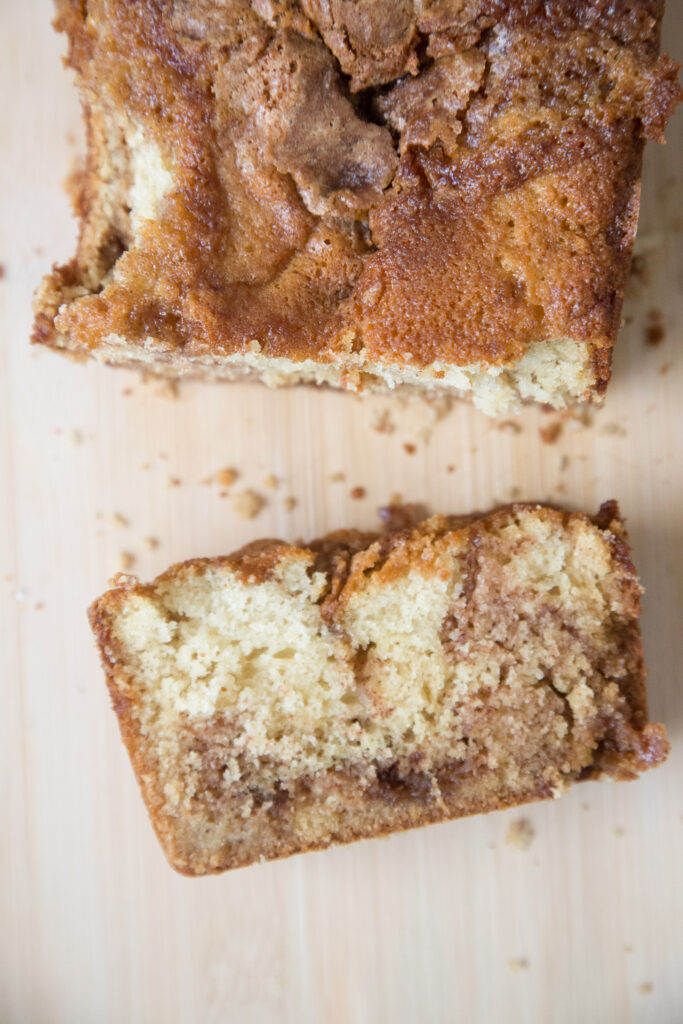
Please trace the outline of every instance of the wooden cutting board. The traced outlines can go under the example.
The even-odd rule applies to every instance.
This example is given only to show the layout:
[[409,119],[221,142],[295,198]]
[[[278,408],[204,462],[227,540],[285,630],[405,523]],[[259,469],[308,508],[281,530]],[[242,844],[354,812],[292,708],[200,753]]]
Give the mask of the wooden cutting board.
[[[683,741],[681,390],[683,386],[683,118],[680,112],[669,128],[667,147],[650,146],[645,163],[638,274],[631,282],[609,397],[589,423],[530,410],[512,424],[494,423],[463,403],[441,417],[426,408],[310,390],[274,392],[254,386],[185,386],[174,400],[125,372],[75,364],[28,346],[31,291],[51,262],[71,255],[75,230],[61,185],[82,145],[77,101],[59,59],[63,44],[50,30],[48,0],[0,0],[0,238],[2,337],[0,344],[0,565],[3,794],[0,1021],[54,1024],[278,1022],[648,1022],[683,1022]],[[440,511],[469,511],[515,497],[549,500],[593,511],[608,497],[620,499],[646,590],[643,620],[652,716],[667,723],[673,747],[668,764],[635,784],[579,786],[563,800],[195,881],[174,875],[156,844],[119,737],[85,618],[85,608],[129,553],[143,579],[188,556],[225,553],[259,536],[310,537],[345,525],[374,526],[376,507],[396,492]],[[239,519],[220,485],[201,482],[224,466],[240,471],[234,489],[253,488],[268,500],[257,519]],[[669,52],[683,54],[683,4],[670,0],[664,38]],[[511,824],[527,818],[536,834],[526,850],[505,841]],[[647,345],[648,328],[661,323],[664,339]]]

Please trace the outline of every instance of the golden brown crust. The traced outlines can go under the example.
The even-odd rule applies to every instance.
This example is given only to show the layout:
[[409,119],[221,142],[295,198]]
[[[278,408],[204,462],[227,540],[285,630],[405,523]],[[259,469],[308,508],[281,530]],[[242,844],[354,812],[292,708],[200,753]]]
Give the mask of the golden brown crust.
[[[192,875],[241,866],[260,856],[267,859],[503,807],[555,795],[549,765],[567,781],[605,775],[627,780],[665,759],[668,748],[664,727],[647,721],[645,675],[639,626],[640,588],[616,501],[605,503],[595,517],[542,506],[510,505],[474,517],[436,516],[415,525],[381,534],[341,531],[297,548],[277,540],[258,541],[227,557],[195,560],[174,566],[148,586],[127,575],[116,578],[114,587],[94,603],[88,613],[101,653],[114,709],[156,832],[173,866]],[[131,594],[152,594],[158,585],[203,574],[209,568],[228,568],[249,584],[269,580],[283,562],[303,559],[312,573],[325,573],[326,583],[319,595],[322,614],[333,634],[340,629],[345,609],[370,572],[379,586],[386,585],[410,568],[430,575],[440,571],[435,554],[443,537],[456,547],[465,542],[467,571],[463,594],[467,617],[480,618],[485,630],[488,612],[481,560],[487,534],[492,536],[526,513],[543,522],[569,530],[581,523],[590,524],[609,545],[612,585],[618,587],[609,652],[604,656],[587,636],[582,640],[595,679],[616,680],[604,693],[597,710],[573,736],[580,738],[581,761],[569,747],[520,750],[521,781],[508,785],[477,752],[478,731],[489,729],[489,715],[502,715],[503,735],[514,729],[534,728],[535,715],[541,724],[556,715],[572,717],[559,693],[521,693],[519,705],[492,693],[473,712],[468,728],[470,757],[440,764],[437,773],[440,800],[432,799],[430,778],[418,762],[386,765],[337,765],[325,774],[291,783],[259,797],[256,786],[256,805],[244,827],[244,838],[217,852],[198,850],[193,821],[169,813],[161,786],[154,742],[143,734],[125,663],[111,627]],[[180,741],[199,766],[196,787],[200,814],[240,817],[240,792],[226,795],[222,778],[227,750],[234,737],[234,722],[217,717],[214,723],[180,726]],[[303,844],[292,817],[313,808],[324,838]],[[367,769],[373,782],[362,781]]]
[[[255,341],[262,356],[342,367],[342,383],[358,387],[359,369],[377,364],[417,370],[438,362],[447,366],[514,366],[534,342],[567,337],[587,346],[594,364],[593,393],[605,388],[637,219],[642,140],[658,138],[679,94],[673,61],[657,56],[662,3],[582,3],[486,0],[419,2],[280,0],[264,3],[174,0],[59,2],[56,25],[69,35],[69,61],[79,75],[89,135],[88,175],[81,203],[82,231],[76,260],[53,273],[38,296],[34,341],[111,357],[105,343],[114,335],[130,340],[167,373],[252,350]],[[174,182],[158,217],[135,232],[130,222],[131,125],[173,163]]]

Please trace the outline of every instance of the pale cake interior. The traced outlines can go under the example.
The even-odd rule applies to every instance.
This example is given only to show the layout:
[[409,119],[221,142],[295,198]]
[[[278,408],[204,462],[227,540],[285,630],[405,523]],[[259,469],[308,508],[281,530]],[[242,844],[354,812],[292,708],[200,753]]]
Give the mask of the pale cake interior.
[[113,666],[113,691],[130,699],[128,743],[139,771],[153,779],[146,795],[173,833],[171,857],[186,870],[210,870],[342,839],[446,817],[477,808],[477,800],[496,804],[560,793],[565,783],[598,764],[600,745],[614,746],[617,731],[643,725],[642,665],[632,629],[638,603],[638,580],[613,555],[614,536],[584,518],[526,509],[500,516],[482,528],[433,530],[435,521],[407,536],[384,558],[377,559],[378,544],[355,556],[348,579],[331,602],[328,573],[317,571],[315,551],[283,547],[264,578],[247,577],[237,563],[191,562],[160,577],[152,587],[123,588],[106,620],[108,660]]

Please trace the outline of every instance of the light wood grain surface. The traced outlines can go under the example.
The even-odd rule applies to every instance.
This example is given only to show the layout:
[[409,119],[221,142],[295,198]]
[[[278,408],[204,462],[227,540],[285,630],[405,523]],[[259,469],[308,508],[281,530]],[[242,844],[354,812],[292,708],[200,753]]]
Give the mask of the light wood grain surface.
[[[186,386],[175,400],[122,371],[75,364],[28,346],[31,291],[52,261],[71,255],[75,230],[61,186],[81,146],[79,112],[69,77],[60,66],[61,41],[51,32],[48,0],[0,0],[0,313],[0,600],[2,609],[0,743],[2,758],[0,1022],[10,1024],[160,1024],[236,1022],[605,1022],[683,1022],[683,716],[681,595],[683,486],[680,468],[683,305],[682,113],[668,128],[669,145],[648,149],[639,240],[646,272],[631,282],[608,400],[590,425],[567,419],[555,444],[543,443],[538,431],[559,419],[530,409],[519,420],[520,431],[494,424],[462,403],[438,421],[427,409],[308,390],[274,393],[255,386]],[[608,497],[620,499],[646,590],[643,622],[652,716],[668,724],[673,749],[667,765],[633,784],[584,784],[561,800],[524,809],[536,835],[526,851],[506,843],[507,829],[521,812],[502,813],[200,880],[178,878],[167,865],[150,828],[117,730],[84,614],[128,551],[144,579],[182,558],[228,552],[257,536],[309,537],[344,525],[373,526],[375,508],[395,492],[439,511],[469,511],[508,498],[548,499],[593,511]],[[225,465],[240,470],[238,485],[262,491],[269,502],[256,520],[240,521],[218,486],[200,482]],[[664,38],[671,53],[683,55],[683,4],[671,0]],[[644,344],[649,311],[661,313],[666,337],[657,347]],[[396,429],[390,434],[373,429],[385,409]],[[275,491],[263,487],[269,473],[282,481]],[[354,486],[366,487],[365,499],[350,498]]]

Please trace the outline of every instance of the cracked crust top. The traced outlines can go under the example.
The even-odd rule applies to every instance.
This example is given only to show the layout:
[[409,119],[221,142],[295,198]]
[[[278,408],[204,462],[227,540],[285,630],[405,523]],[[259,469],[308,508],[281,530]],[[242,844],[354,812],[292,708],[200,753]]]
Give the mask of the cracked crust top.
[[78,72],[89,131],[89,161],[80,202],[83,224],[77,258],[48,278],[39,295],[35,339],[88,353],[114,336],[135,340],[162,360],[224,356],[257,350],[265,357],[333,363],[362,352],[365,363],[420,368],[429,365],[513,365],[535,341],[566,337],[591,346],[595,392],[605,386],[635,230],[642,140],[659,138],[679,94],[673,61],[658,55],[660,0],[585,3],[549,0],[185,0],[58,0],[57,26],[70,36],[69,62]]

